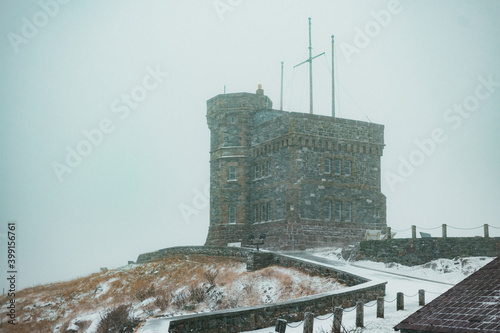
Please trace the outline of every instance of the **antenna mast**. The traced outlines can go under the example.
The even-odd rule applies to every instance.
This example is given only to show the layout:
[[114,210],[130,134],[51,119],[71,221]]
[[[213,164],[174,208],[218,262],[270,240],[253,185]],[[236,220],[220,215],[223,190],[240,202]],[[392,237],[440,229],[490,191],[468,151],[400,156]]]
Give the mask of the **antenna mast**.
[[280,105],[280,111],[284,110],[283,109],[283,63],[285,62],[281,61],[281,88]]
[[312,60],[326,53],[324,52],[322,53],[313,57],[312,56],[312,52],[311,31],[311,19],[310,17],[308,18],[309,22],[309,58],[303,62],[299,64],[294,66],[294,68],[295,68],[305,63],[309,62],[309,67],[310,87],[310,114],[313,114],[313,82],[312,77],[313,73],[312,68]]
[[334,75],[334,35],[331,36],[332,48],[332,117],[335,117],[335,84],[334,80],[335,76]]

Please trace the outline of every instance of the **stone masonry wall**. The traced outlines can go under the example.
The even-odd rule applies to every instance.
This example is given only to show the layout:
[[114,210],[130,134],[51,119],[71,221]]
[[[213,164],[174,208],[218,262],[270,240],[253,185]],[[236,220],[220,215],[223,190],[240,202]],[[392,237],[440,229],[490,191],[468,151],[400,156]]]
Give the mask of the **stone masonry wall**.
[[246,261],[248,254],[253,250],[248,248],[232,247],[222,247],[200,246],[184,246],[180,247],[174,247],[162,249],[157,251],[140,254],[136,262],[138,264],[150,262],[171,256],[182,255],[188,256],[191,255],[201,255],[222,257],[226,257],[236,259],[240,261]]
[[305,297],[291,301],[283,302],[240,309],[225,310],[211,313],[188,316],[176,319],[170,321],[170,325],[169,332],[174,333],[200,332],[209,333],[217,333],[221,332],[234,333],[259,329],[275,325],[277,319],[284,319],[290,322],[302,321],[304,312],[311,312],[316,316],[333,312],[334,307],[342,306],[346,308],[354,306],[358,301],[368,302],[385,295],[385,283],[376,284],[374,283],[368,283],[363,287],[355,288],[348,290],[341,290]]
[[390,262],[398,263],[410,266],[423,264],[436,259],[443,258],[452,259],[456,257],[481,256],[495,257],[500,255],[500,238],[467,237],[467,238],[458,237],[456,238],[429,238],[407,239],[393,239],[381,241],[364,241],[360,243],[360,248],[358,260],[370,260],[389,263]]
[[386,198],[381,192],[381,168],[380,161],[384,146],[384,126],[366,122],[293,112],[273,110],[271,100],[260,91],[256,94],[242,93],[219,95],[207,101],[207,120],[211,133],[210,180],[210,226],[205,246],[225,246],[229,243],[241,242],[242,246],[249,246],[249,236],[266,235],[268,240],[262,248],[275,249],[302,249],[323,246],[341,245],[362,241],[367,229],[386,230]]
[[172,256],[185,255],[183,256],[197,255],[201,255],[230,258],[245,262],[247,263],[247,270],[250,271],[258,270],[273,265],[291,268],[295,268],[311,275],[335,278],[349,286],[353,286],[368,282],[368,279],[352,274],[348,273],[326,266],[290,257],[273,252],[259,252],[251,248],[229,247],[191,246],[186,247],[177,247],[167,248],[152,252],[140,254],[137,260],[138,264],[149,262]]

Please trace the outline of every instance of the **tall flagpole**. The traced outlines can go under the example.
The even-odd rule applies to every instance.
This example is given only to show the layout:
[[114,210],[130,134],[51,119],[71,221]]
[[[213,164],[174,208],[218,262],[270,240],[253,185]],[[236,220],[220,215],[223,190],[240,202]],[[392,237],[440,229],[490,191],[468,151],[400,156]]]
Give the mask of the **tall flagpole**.
[[310,114],[314,113],[313,112],[313,82],[312,73],[313,75],[312,66],[312,60],[326,53],[324,52],[314,57],[312,57],[312,51],[311,30],[311,19],[309,16],[309,58],[305,61],[295,66],[294,67],[294,68],[299,66],[305,63],[309,62],[310,90]]
[[285,62],[281,61],[281,90],[280,105],[280,109],[282,112],[283,108],[283,63]]
[[334,71],[334,35],[331,36],[332,46],[332,117],[335,117],[335,85],[334,78],[335,80]]
[[312,68],[312,50],[311,31],[311,19],[309,16],[309,58],[310,86],[310,114],[313,114],[313,82],[312,77],[313,73]]

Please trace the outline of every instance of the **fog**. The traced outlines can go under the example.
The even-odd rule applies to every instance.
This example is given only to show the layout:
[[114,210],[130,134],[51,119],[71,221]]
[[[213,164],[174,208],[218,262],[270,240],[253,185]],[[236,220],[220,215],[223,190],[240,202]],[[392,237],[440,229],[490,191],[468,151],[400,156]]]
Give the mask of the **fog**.
[[[70,279],[98,271],[100,267],[118,268],[142,253],[172,246],[204,244],[208,229],[209,209],[205,188],[209,181],[209,132],[206,122],[206,100],[224,92],[255,92],[259,83],[279,110],[281,61],[285,62],[283,110],[309,112],[308,66],[292,67],[308,58],[308,17],[312,18],[313,55],[327,52],[313,61],[315,114],[331,115],[331,35],[335,35],[336,108],[338,117],[385,124],[385,148],[382,160],[382,191],[387,197],[387,222],[395,230],[407,230],[413,223],[421,228],[433,228],[445,223],[456,228],[474,228],[486,223],[500,228],[500,144],[500,1],[318,1],[209,0],[205,1],[38,1],[2,1],[0,20],[0,92],[0,242],[0,270],[7,274],[7,222],[16,221],[18,288]],[[482,228],[471,230],[449,229],[448,236],[482,236]],[[490,236],[500,236],[500,229],[490,229]],[[426,231],[438,237],[440,229]]]

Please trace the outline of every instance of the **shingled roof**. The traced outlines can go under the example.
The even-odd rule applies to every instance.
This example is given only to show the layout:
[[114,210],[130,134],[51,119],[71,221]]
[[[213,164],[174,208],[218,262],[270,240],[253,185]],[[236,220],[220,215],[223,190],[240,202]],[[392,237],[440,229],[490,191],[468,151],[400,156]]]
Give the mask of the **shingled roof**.
[[497,258],[419,310],[394,327],[396,331],[401,330],[402,333],[451,332],[481,332],[485,333],[494,332],[500,332],[500,257]]

